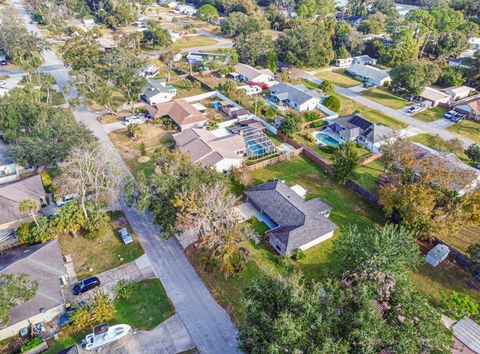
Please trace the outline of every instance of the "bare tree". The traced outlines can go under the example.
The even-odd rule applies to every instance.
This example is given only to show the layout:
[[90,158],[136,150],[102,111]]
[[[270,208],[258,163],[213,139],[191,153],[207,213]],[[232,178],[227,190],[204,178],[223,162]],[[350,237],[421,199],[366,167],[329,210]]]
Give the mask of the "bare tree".
[[122,187],[124,176],[121,167],[113,157],[114,155],[104,146],[98,143],[94,143],[84,146],[80,146],[73,149],[67,159],[61,165],[62,172],[57,182],[62,194],[75,194],[79,195],[83,212],[87,219],[88,215],[86,204],[90,198],[96,210],[103,206],[108,205],[117,200]]

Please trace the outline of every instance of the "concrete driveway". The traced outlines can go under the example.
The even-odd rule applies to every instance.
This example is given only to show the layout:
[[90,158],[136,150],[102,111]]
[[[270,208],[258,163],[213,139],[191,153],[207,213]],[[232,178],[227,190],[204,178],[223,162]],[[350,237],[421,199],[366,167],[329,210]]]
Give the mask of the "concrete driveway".
[[[101,285],[98,289],[106,292],[112,299],[114,296],[113,289],[120,279],[137,282],[146,279],[156,278],[156,275],[148,258],[146,255],[142,255],[136,260],[97,275],[100,280]],[[72,280],[65,294],[66,301],[73,302],[78,302],[84,300],[86,300],[92,296],[92,290],[79,295],[74,296],[71,290],[74,284]]]

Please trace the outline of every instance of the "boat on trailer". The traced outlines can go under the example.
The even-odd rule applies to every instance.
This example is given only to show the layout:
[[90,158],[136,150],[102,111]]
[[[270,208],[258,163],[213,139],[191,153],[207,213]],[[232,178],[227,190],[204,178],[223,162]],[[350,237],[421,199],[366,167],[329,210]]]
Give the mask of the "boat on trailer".
[[132,332],[131,326],[125,324],[121,324],[110,326],[106,323],[95,326],[92,333],[87,335],[82,341],[82,348],[86,350],[93,350],[104,346],[112,343]]

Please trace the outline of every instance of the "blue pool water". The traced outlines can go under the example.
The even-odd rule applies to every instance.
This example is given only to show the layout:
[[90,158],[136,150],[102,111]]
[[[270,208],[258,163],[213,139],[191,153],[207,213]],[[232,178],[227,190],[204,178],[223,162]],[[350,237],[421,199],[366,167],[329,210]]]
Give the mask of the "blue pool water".
[[321,132],[317,132],[315,135],[315,138],[320,142],[326,145],[337,147],[340,145],[340,142],[329,135]]
[[280,110],[280,107],[276,104],[271,101],[267,100],[265,100],[265,104],[274,108],[278,110]]

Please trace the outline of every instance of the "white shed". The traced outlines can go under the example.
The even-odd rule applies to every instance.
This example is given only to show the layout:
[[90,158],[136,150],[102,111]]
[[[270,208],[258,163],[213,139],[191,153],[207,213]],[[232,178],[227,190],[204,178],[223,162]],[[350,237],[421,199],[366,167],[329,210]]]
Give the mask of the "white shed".
[[442,261],[446,259],[450,252],[449,247],[443,244],[438,244],[428,252],[426,258],[426,262],[432,266],[435,267],[439,265]]

